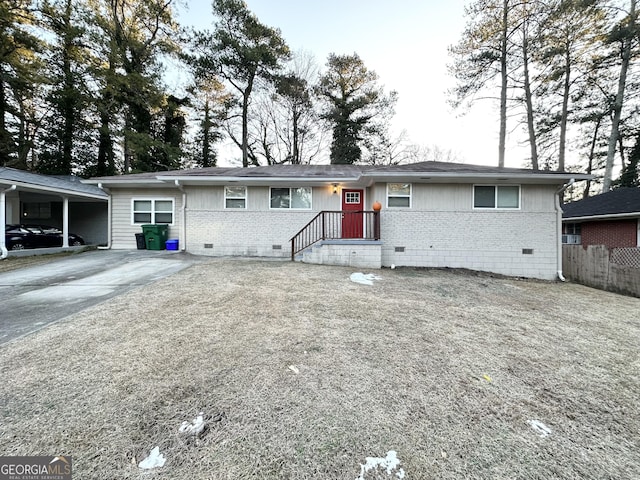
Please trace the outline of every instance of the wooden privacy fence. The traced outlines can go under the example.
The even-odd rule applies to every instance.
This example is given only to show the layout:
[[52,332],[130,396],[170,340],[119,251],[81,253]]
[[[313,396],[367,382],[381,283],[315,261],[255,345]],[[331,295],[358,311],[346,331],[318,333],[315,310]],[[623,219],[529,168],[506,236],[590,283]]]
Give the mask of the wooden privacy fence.
[[625,294],[640,297],[640,248],[616,248],[610,249],[603,245],[588,246],[585,250],[581,245],[563,245],[563,272],[565,277],[573,281],[589,286],[601,289]]

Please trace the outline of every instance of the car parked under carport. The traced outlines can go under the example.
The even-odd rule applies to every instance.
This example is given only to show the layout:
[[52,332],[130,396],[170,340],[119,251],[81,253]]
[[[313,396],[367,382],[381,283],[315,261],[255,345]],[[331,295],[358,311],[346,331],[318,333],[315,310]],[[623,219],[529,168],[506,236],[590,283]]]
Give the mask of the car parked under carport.
[[[59,247],[63,247],[63,232],[59,229],[51,226],[35,225],[5,225],[5,245],[8,250],[17,250],[41,248]],[[80,246],[85,244],[84,239],[77,234],[69,233],[68,238],[68,244],[71,246]]]

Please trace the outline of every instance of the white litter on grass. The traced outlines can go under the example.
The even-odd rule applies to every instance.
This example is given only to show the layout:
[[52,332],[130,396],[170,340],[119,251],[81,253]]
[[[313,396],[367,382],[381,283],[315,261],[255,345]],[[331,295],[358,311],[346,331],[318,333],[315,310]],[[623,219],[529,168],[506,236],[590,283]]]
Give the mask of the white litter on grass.
[[204,419],[204,413],[200,412],[198,416],[190,423],[186,421],[182,422],[178,432],[187,435],[197,436],[203,432],[206,425]]
[[405,473],[403,469],[399,467],[401,462],[397,457],[397,452],[392,450],[387,453],[386,458],[372,457],[366,457],[366,461],[365,464],[361,464],[361,471],[359,476],[355,480],[365,480],[364,474],[371,470],[375,470],[381,467],[386,470],[387,475],[390,476],[395,475],[396,478],[401,479],[405,479]]
[[297,367],[293,365],[289,365],[288,367],[293,373],[298,374],[300,373],[298,368]]
[[158,445],[153,449],[152,449],[148,457],[141,461],[138,466],[142,469],[151,469],[159,467],[163,467],[166,461],[166,459],[163,454],[160,454]]
[[352,273],[349,279],[353,282],[358,283],[365,285],[373,285],[373,280],[379,280],[382,278],[374,274],[364,274],[360,272]]
[[545,437],[552,433],[551,429],[545,425],[541,422],[536,420],[529,420],[528,422],[535,431],[541,435],[539,436],[543,438]]

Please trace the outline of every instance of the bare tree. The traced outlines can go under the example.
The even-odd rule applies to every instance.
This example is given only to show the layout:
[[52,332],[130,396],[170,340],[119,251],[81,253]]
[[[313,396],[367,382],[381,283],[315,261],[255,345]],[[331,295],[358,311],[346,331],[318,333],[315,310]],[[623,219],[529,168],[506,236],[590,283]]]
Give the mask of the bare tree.
[[499,80],[499,132],[498,165],[504,168],[507,126],[508,76],[508,65],[511,54],[510,48],[512,44],[511,37],[513,33],[510,27],[510,16],[513,0],[477,0],[464,8],[469,21],[460,41],[449,49],[453,62],[449,69],[457,81],[457,86],[450,92],[452,106],[457,107],[475,102],[480,91],[493,89],[495,78]]
[[620,136],[620,124],[625,96],[625,92],[627,80],[627,74],[631,60],[632,54],[632,46],[638,41],[638,25],[636,7],[636,0],[630,0],[628,13],[625,19],[614,30],[612,35],[614,40],[618,40],[621,46],[620,53],[620,72],[618,78],[618,84],[614,102],[612,106],[613,115],[611,129],[611,133],[609,137],[608,147],[602,189],[602,193],[611,190],[613,165],[616,150]]

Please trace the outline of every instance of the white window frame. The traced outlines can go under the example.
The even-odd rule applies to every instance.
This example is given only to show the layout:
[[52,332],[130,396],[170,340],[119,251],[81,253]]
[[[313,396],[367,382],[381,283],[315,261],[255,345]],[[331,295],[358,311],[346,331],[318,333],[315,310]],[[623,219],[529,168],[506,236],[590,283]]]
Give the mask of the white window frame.
[[[357,205],[362,204],[362,192],[360,191],[346,191],[345,194],[345,204]],[[350,196],[357,196],[358,201],[348,201],[350,200]]]
[[[406,208],[412,208],[412,201],[413,187],[412,183],[402,182],[390,182],[386,184],[386,198],[387,208],[395,209]],[[392,185],[409,185],[409,195],[397,195],[399,194],[390,195],[389,186]],[[392,206],[388,203],[390,198],[409,198],[409,206]]]
[[[165,211],[156,212],[156,202],[170,201],[172,206],[171,214],[172,222],[170,223],[160,222],[163,224],[173,226],[175,222],[175,198],[166,197],[135,197],[131,199],[131,225],[155,224],[156,213],[169,213]],[[135,201],[151,201],[151,212],[135,211]],[[135,222],[135,213],[151,213],[151,222]]]
[[[581,235],[581,228],[582,222],[565,222],[565,224],[564,233],[570,235]],[[576,230],[579,230],[579,233],[576,233]],[[578,228],[575,227],[580,227]]]
[[[312,210],[313,206],[313,187],[269,187],[269,209],[276,211],[305,211]],[[308,189],[310,193],[310,204],[308,208],[296,208],[292,207],[292,190],[298,189],[301,188]],[[289,189],[289,199],[290,197],[289,207],[272,207],[272,189]]]
[[[492,211],[496,210],[505,211],[517,211],[521,210],[521,206],[522,198],[521,200],[522,190],[521,185],[517,184],[507,184],[503,185],[493,184],[474,184],[472,187],[472,208],[475,210],[485,210]],[[498,192],[501,187],[518,187],[518,207],[498,207]],[[494,207],[476,207],[475,205],[476,187],[494,187]]]
[[[224,206],[223,204],[225,210],[246,210],[248,202],[248,189],[246,186],[238,185],[228,185],[224,187]],[[244,188],[244,197],[227,197],[227,188],[230,187],[240,188],[238,187]],[[244,200],[244,207],[227,207],[227,201],[228,199],[233,200],[240,200],[240,199]]]

